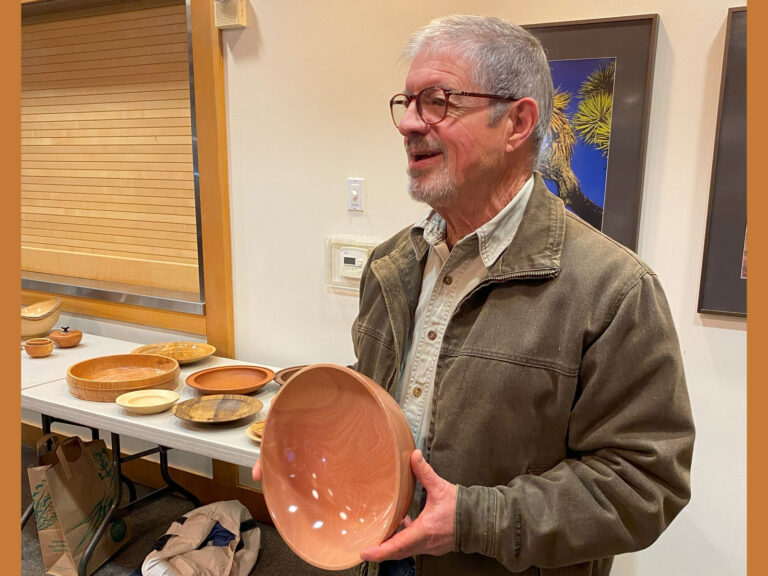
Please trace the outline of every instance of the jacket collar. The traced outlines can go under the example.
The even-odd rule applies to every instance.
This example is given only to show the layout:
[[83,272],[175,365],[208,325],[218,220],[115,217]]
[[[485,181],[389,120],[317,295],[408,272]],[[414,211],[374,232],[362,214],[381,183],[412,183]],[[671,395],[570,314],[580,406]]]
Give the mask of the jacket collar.
[[[540,174],[535,171],[533,189],[520,225],[511,243],[489,269],[489,277],[532,274],[547,272],[552,276],[560,271],[560,261],[565,231],[565,210],[562,201],[548,190]],[[431,218],[428,216],[411,230],[407,244],[400,247],[399,253],[411,251],[411,255],[420,261],[428,251],[428,244],[423,237],[424,228],[430,225]]]

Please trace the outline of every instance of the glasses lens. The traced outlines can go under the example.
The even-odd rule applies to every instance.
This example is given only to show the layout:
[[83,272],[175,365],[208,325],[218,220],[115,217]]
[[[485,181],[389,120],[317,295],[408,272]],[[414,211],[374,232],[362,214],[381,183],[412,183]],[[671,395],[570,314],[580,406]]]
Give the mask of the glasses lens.
[[447,109],[447,96],[444,90],[436,87],[432,87],[424,90],[419,95],[419,105],[422,119],[425,123],[434,124],[442,121],[445,117]]
[[406,96],[400,94],[393,97],[390,102],[390,106],[392,118],[398,128],[400,123],[407,110],[408,102]]

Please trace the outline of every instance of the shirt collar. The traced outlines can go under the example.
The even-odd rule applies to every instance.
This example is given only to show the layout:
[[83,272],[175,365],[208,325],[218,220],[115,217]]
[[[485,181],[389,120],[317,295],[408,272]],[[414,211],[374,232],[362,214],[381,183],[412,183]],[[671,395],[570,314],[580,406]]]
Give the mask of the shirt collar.
[[[512,241],[522,220],[534,183],[532,174],[515,196],[496,216],[472,233],[461,239],[459,244],[467,242],[473,235],[477,237],[480,255],[484,265],[488,268],[495,262]],[[422,258],[430,247],[444,241],[446,233],[446,222],[435,210],[431,210],[411,227],[410,236],[414,251],[418,259]]]

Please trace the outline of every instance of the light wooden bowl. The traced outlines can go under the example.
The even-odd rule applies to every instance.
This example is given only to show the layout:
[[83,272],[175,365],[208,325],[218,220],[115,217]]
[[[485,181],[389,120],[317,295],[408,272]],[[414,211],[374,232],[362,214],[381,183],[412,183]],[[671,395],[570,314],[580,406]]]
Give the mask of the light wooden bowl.
[[167,356],[177,360],[179,364],[184,365],[196,362],[214,354],[216,350],[215,347],[206,343],[194,342],[169,342],[143,346],[132,351],[135,354],[149,354]]
[[162,412],[171,407],[179,398],[178,394],[169,390],[152,388],[154,389],[137,390],[123,394],[117,397],[115,401],[118,405],[122,406],[127,412],[138,414],[154,414]]
[[156,355],[121,354],[117,355],[99,357],[83,361],[73,365],[67,370],[67,380],[71,393],[78,398],[104,402],[113,401],[120,395],[130,391],[150,388],[175,389],[177,385],[176,380],[180,370],[178,362],[172,358]]
[[46,333],[55,325],[59,317],[61,302],[60,300],[53,299],[35,303],[21,308],[21,337],[26,338]]

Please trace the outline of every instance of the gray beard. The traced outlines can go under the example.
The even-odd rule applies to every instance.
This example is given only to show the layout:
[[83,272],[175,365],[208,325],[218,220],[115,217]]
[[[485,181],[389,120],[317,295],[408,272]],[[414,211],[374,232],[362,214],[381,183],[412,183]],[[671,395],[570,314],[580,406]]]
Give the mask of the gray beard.
[[416,201],[425,203],[433,207],[453,198],[456,194],[456,185],[455,178],[442,168],[438,173],[434,174],[423,183],[417,182],[409,169],[409,173],[408,191],[411,198]]

